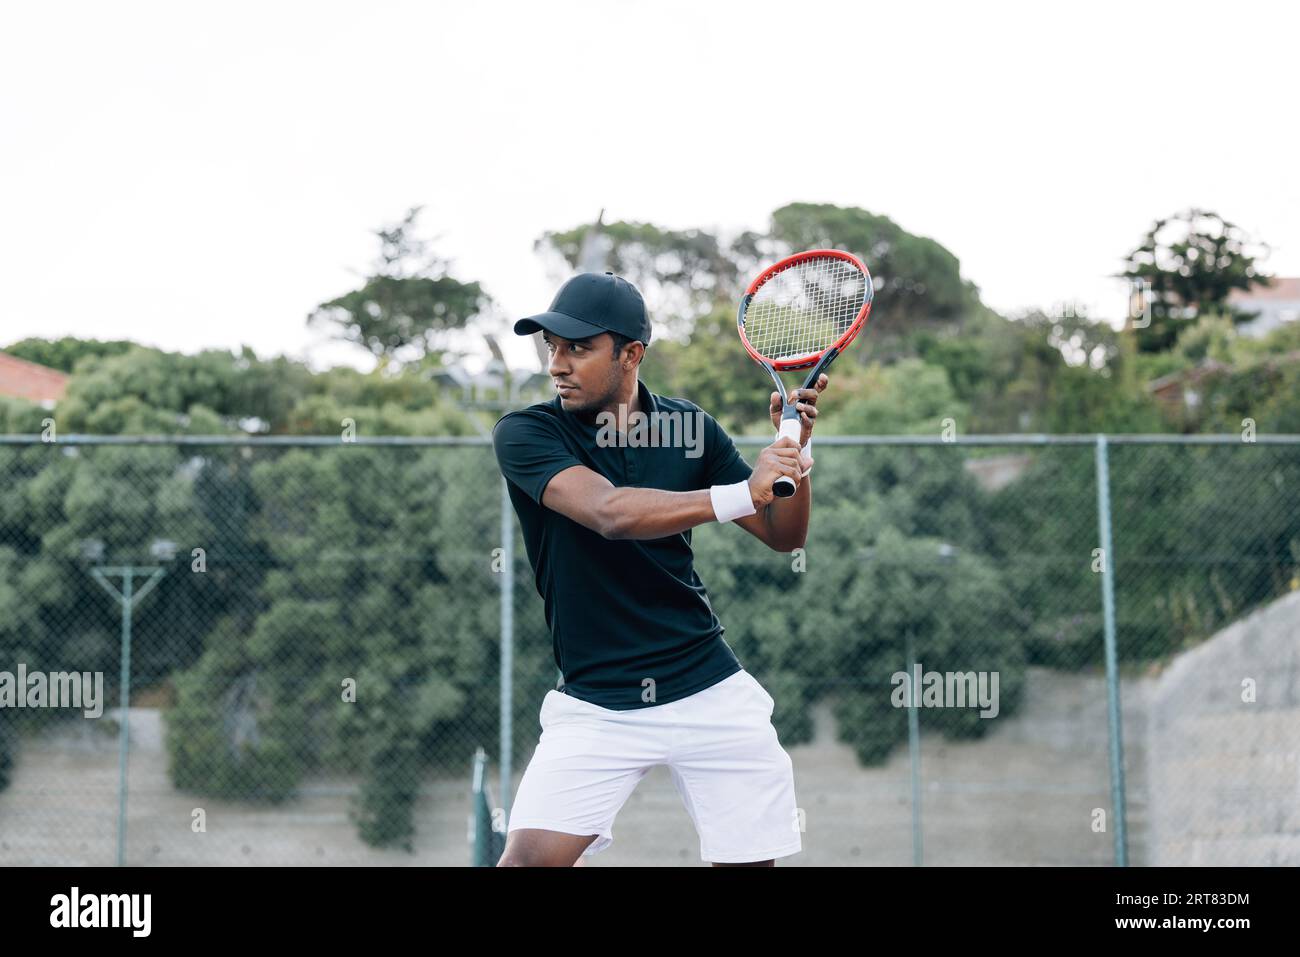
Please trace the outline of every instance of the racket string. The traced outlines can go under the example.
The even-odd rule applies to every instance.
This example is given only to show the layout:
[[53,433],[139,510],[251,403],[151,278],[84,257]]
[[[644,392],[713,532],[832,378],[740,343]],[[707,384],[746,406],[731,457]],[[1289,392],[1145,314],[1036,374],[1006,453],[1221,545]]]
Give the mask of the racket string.
[[853,324],[867,299],[868,289],[866,276],[854,263],[835,257],[819,257],[800,261],[775,272],[757,289],[745,313],[744,333],[754,350],[772,360],[792,359],[822,352],[836,342]]

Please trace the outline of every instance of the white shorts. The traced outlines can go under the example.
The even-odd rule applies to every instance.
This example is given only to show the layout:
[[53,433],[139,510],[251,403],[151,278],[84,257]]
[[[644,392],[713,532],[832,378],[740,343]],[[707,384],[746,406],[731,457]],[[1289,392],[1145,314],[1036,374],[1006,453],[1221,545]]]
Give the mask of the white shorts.
[[666,704],[624,711],[608,709],[553,690],[546,694],[540,714],[542,736],[522,779],[509,819],[508,830],[536,828],[578,835],[598,835],[583,855],[596,854],[612,844],[614,818],[644,775],[654,766],[665,764],[700,837],[700,854],[705,862],[738,863],[761,861],[796,854],[802,849],[791,763],[770,720],[775,703],[754,677],[743,670],[693,695]]

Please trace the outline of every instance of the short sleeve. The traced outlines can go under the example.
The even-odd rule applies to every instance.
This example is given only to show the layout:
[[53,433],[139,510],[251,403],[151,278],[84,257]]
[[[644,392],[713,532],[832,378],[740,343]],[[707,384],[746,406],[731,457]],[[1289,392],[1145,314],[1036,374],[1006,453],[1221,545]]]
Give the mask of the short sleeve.
[[704,418],[706,464],[704,486],[732,484],[749,479],[752,469],[740,454],[732,439],[717,421],[706,413],[702,413]]
[[556,425],[533,415],[509,413],[497,422],[492,433],[494,449],[499,467],[504,477],[518,486],[540,505],[546,485],[557,473],[573,466],[584,465],[566,447]]

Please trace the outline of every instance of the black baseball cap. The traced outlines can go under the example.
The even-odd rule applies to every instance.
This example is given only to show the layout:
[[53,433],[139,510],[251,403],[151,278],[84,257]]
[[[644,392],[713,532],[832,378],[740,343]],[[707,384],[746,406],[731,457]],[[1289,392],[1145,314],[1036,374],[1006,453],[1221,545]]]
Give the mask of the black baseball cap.
[[581,273],[571,278],[560,288],[547,312],[518,320],[513,327],[518,335],[529,335],[544,329],[566,339],[582,339],[608,331],[615,332],[648,345],[651,337],[651,326],[642,296],[632,283],[608,271],[603,273]]

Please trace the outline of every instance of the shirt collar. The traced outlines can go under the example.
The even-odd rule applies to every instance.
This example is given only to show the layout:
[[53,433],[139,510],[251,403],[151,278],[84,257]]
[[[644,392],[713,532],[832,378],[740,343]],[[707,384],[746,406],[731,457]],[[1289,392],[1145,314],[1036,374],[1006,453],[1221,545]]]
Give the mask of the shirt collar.
[[657,403],[654,395],[648,388],[643,381],[638,378],[638,387],[639,403],[641,407],[641,411],[648,416],[658,411]]

